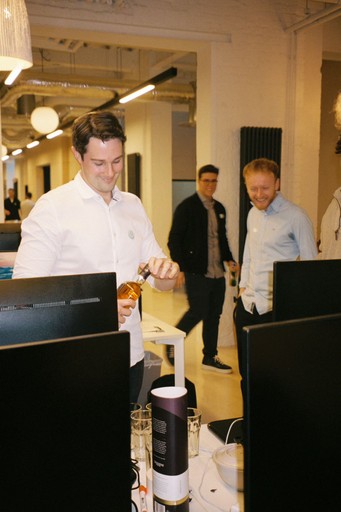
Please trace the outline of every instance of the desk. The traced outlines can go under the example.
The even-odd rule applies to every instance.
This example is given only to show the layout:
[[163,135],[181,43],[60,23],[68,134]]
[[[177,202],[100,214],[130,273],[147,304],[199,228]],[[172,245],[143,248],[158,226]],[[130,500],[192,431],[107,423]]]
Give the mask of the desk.
[[[238,492],[227,485],[221,479],[211,456],[214,450],[222,446],[222,442],[213,434],[208,430],[207,425],[202,425],[200,433],[200,451],[199,456],[189,459],[189,479],[190,495],[191,499],[190,504],[190,512],[244,512],[244,496],[242,492]],[[152,492],[149,490],[147,497],[148,512],[152,512],[153,506]],[[146,484],[144,463],[141,463],[140,477],[142,486]],[[132,498],[139,508],[139,499],[138,490],[132,492]]]
[[186,335],[184,332],[172,326],[145,312],[142,312],[142,320],[141,324],[144,342],[149,341],[157,344],[174,345],[174,360],[175,386],[185,387],[184,355],[184,339]]

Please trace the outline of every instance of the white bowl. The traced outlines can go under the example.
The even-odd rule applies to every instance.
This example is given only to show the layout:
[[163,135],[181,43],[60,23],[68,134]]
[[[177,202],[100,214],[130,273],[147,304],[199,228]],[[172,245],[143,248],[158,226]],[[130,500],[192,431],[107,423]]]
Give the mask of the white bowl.
[[243,491],[244,485],[244,452],[243,445],[235,443],[229,443],[220,448],[216,449],[213,453],[213,458],[220,476],[225,483],[239,491]]

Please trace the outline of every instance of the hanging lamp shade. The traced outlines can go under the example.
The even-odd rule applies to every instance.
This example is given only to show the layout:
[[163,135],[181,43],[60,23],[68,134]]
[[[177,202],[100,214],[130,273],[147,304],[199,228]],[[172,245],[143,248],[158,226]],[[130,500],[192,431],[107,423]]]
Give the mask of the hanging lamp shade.
[[0,70],[11,71],[17,67],[24,69],[31,67],[33,65],[31,43],[30,28],[26,6],[24,0],[1,0],[0,5]]
[[55,131],[59,124],[59,117],[56,111],[52,108],[43,106],[44,107],[38,107],[33,110],[30,120],[32,125],[34,129],[40,133],[45,134]]

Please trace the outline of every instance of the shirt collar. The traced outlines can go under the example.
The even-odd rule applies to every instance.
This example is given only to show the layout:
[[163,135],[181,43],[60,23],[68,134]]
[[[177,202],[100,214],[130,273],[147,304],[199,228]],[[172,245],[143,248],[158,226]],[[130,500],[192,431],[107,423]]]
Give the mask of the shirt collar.
[[[278,213],[280,210],[285,201],[284,198],[280,192],[277,192],[275,197],[266,210],[258,210],[265,215],[268,215],[274,213]],[[253,202],[250,203],[254,206]]]
[[266,212],[270,214],[274,212],[274,213],[278,213],[280,211],[281,207],[284,203],[285,202],[283,197],[281,193],[279,192],[277,192],[275,198],[269,206]]
[[197,190],[197,195],[198,195],[200,199],[203,203],[204,204],[208,206],[212,206],[215,202],[213,198],[211,200],[207,198],[198,191]]
[[[85,181],[81,175],[81,174],[80,170],[75,177],[75,181],[77,186],[80,193],[83,198],[88,199],[94,197],[101,197],[101,195],[90,187]],[[114,189],[112,192],[112,199],[115,201],[120,201],[122,198],[122,194],[120,190],[119,190],[117,186],[116,185]]]

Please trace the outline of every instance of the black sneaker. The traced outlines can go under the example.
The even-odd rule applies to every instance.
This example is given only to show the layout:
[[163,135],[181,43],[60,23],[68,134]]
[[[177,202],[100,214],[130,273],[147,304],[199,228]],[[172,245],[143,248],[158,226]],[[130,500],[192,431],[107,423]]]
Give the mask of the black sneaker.
[[174,345],[166,345],[166,359],[169,365],[174,366]]
[[232,373],[232,368],[228,365],[224,364],[218,357],[218,356],[211,357],[207,356],[204,356],[202,363],[202,369],[207,370],[215,371],[221,373],[228,374]]

